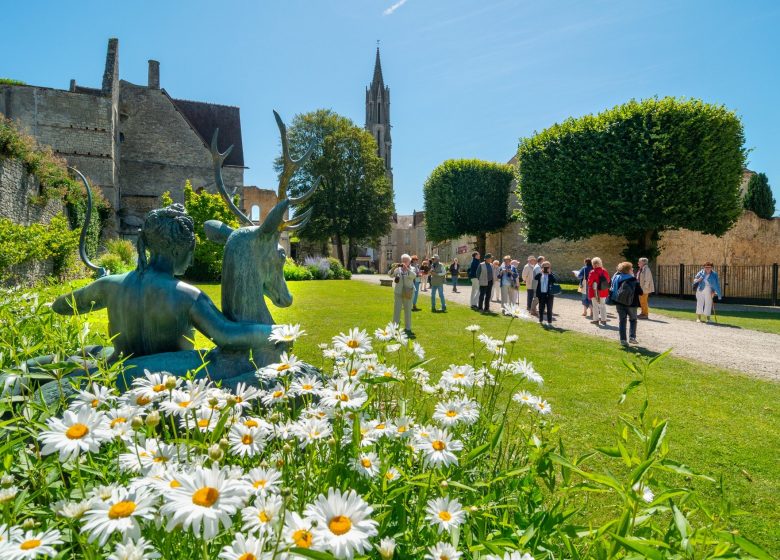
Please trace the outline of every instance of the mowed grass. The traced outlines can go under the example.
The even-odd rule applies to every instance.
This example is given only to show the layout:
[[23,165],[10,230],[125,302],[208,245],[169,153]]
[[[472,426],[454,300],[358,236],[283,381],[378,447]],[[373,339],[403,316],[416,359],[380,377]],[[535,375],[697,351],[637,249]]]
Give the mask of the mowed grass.
[[[715,327],[748,329],[775,334],[780,334],[780,313],[762,311],[721,311],[716,309],[716,316],[711,319],[716,323]],[[691,302],[691,309],[687,310],[656,308],[651,307],[651,313],[662,315],[679,319],[696,321],[695,308],[695,302]]]
[[[745,515],[736,518],[735,529],[776,553],[780,553],[780,385],[673,357],[667,357],[654,368],[649,383],[651,401],[648,415],[669,420],[668,440],[671,457],[715,478],[722,476],[728,497]],[[568,453],[579,454],[597,446],[614,444],[618,414],[635,414],[640,403],[638,394],[621,406],[616,403],[623,387],[631,379],[621,361],[631,355],[614,342],[573,332],[541,329],[536,323],[514,321],[509,332],[520,335],[519,354],[533,362],[546,381],[539,393],[551,403],[555,420],[561,425],[560,433]],[[295,301],[290,309],[271,309],[276,323],[300,323],[308,334],[293,350],[300,357],[318,366],[322,361],[317,344],[330,341],[332,336],[355,325],[372,331],[392,319],[392,289],[354,281],[289,282]],[[465,306],[450,303],[447,314],[413,313],[413,326],[418,340],[435,360],[426,367],[435,375],[452,363],[467,363],[473,337],[463,328],[476,322],[491,336],[503,338],[509,325],[507,317],[478,315]],[[716,505],[716,484],[696,481],[695,486]],[[220,306],[219,285],[199,285]],[[89,316],[94,328],[105,328],[105,311]],[[206,347],[207,341],[198,334],[198,344]]]

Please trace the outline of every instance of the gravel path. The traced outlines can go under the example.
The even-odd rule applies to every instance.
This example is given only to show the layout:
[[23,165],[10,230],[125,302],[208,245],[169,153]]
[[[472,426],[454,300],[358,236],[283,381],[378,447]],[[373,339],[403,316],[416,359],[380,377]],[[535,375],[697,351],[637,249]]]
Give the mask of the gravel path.
[[[671,347],[673,355],[698,361],[704,364],[740,371],[757,378],[780,382],[780,335],[750,330],[723,324],[703,324],[653,314],[651,305],[651,319],[639,321],[638,330],[639,347],[654,352],[662,352]],[[597,327],[581,316],[582,308],[579,298],[563,294],[554,298],[554,328],[570,330],[614,340],[618,344],[618,325],[614,307],[608,307],[609,321],[606,326]],[[447,301],[469,306],[470,287],[461,286],[458,293],[453,293],[451,286],[445,286],[445,297]],[[378,285],[380,276],[372,275],[353,275],[352,279]],[[425,312],[430,309],[429,293],[421,292],[418,305]],[[498,311],[501,304],[491,302],[491,307]],[[525,302],[525,291],[520,291],[521,302]],[[390,297],[390,288],[386,288]]]

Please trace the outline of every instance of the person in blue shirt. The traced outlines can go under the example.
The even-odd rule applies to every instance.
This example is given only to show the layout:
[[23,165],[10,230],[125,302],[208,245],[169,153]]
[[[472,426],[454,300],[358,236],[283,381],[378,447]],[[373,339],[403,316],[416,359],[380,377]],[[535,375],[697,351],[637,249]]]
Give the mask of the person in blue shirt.
[[[629,262],[623,262],[618,265],[616,274],[613,276],[610,291],[610,298],[615,304],[619,320],[619,331],[620,341],[623,346],[628,346],[629,344],[637,344],[637,309],[640,305],[639,298],[642,294],[642,290],[637,281],[633,273],[633,265]],[[633,296],[631,302],[627,304],[620,303],[616,301],[617,294],[624,283],[628,283],[633,286]],[[627,319],[630,325],[628,340],[626,334],[626,325]]]
[[470,300],[471,308],[475,310],[479,309],[478,303],[479,303],[480,288],[479,277],[480,253],[476,251],[472,253],[472,260],[469,267],[468,276],[471,282],[471,289]]
[[719,300],[721,296],[721,291],[718,274],[714,271],[714,267],[713,263],[708,261],[700,271],[694,276],[693,286],[695,290],[697,303],[696,308],[697,322],[709,322],[713,307],[713,301],[716,296]]
[[579,271],[577,275],[579,282],[581,292],[583,309],[582,316],[588,318],[592,317],[592,303],[588,295],[588,291],[587,280],[590,273],[593,269],[591,258],[586,258],[584,261],[584,265]]

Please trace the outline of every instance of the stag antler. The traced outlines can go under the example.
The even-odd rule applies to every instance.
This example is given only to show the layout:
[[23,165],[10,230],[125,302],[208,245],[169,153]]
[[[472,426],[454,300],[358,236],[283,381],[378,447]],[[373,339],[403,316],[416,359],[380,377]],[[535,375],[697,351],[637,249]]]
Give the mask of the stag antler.
[[215,176],[215,182],[219,192],[233,214],[245,225],[253,225],[252,220],[248,217],[239,209],[235,205],[225,186],[222,175],[222,166],[225,160],[232,151],[233,145],[229,146],[224,153],[219,153],[217,141],[219,129],[216,128],[212,137],[211,152]]

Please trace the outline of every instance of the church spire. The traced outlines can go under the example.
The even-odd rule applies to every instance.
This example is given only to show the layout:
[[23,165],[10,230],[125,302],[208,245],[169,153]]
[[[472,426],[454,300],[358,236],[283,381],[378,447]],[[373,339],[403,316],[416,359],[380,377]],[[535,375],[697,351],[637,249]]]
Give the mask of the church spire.
[[375,139],[377,146],[377,155],[384,161],[386,172],[392,185],[392,167],[391,152],[392,146],[390,116],[390,88],[385,86],[382,73],[379,45],[377,45],[374,71],[371,84],[366,89],[366,122],[365,127]]
[[384,89],[384,85],[382,73],[380,55],[380,51],[379,46],[377,46],[375,64],[373,78],[371,86],[371,89],[375,89],[377,86],[381,89]]

